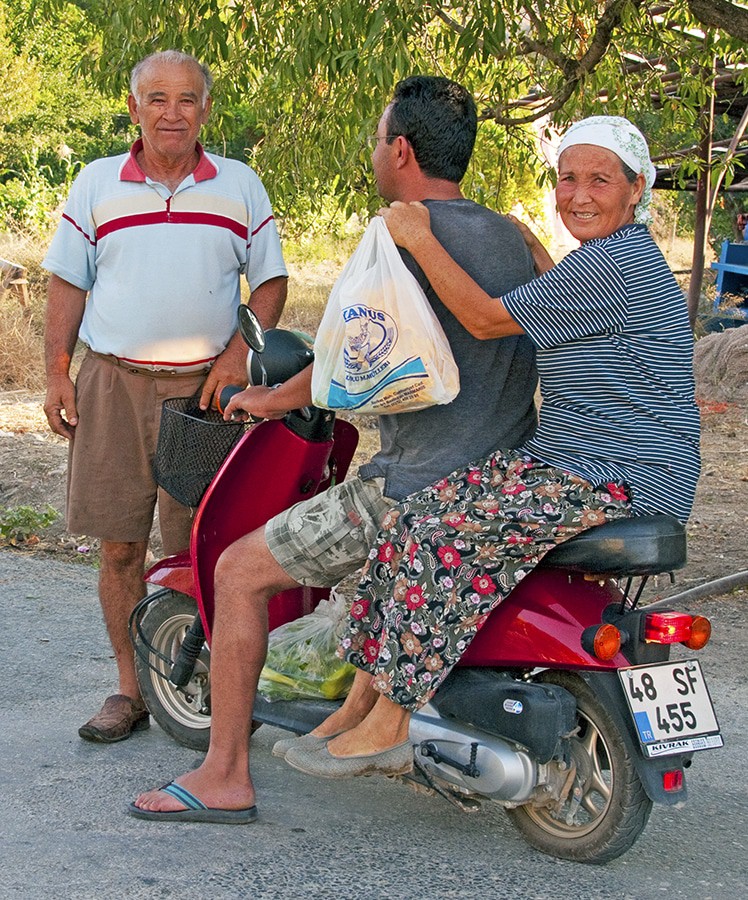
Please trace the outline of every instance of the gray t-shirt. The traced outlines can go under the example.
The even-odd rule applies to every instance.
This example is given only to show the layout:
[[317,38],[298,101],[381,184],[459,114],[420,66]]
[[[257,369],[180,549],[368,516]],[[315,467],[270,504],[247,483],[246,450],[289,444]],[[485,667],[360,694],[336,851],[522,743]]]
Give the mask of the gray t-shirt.
[[[385,477],[384,495],[397,501],[498,448],[515,448],[531,437],[537,424],[533,398],[537,381],[534,346],[525,335],[482,341],[471,336],[439,300],[419,267],[408,253],[403,252],[403,259],[421,284],[446,334],[460,372],[460,392],[453,402],[414,412],[379,417],[381,450],[358,473],[362,478]],[[532,258],[518,229],[505,218],[467,199],[425,202],[431,213],[431,227],[436,237],[455,260],[491,297],[498,297],[534,277]]]

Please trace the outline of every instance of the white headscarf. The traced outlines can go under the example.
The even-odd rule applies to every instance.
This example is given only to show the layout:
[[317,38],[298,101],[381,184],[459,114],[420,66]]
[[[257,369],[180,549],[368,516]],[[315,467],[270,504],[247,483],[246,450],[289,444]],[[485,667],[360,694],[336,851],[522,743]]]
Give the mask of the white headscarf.
[[565,134],[561,141],[558,152],[558,158],[569,147],[580,144],[586,144],[601,147],[615,153],[633,172],[644,175],[645,185],[641,199],[635,210],[635,222],[648,225],[652,220],[649,208],[652,198],[652,187],[656,174],[656,170],[650,159],[648,145],[638,128],[625,118],[616,116],[592,116],[584,119],[572,125]]

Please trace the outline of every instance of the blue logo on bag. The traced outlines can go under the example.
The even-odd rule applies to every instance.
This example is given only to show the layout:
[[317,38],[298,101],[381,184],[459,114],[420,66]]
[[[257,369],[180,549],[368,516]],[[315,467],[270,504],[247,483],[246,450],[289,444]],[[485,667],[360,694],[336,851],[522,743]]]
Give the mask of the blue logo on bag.
[[397,327],[392,317],[382,310],[373,309],[364,305],[357,305],[343,309],[342,313],[346,326],[346,341],[344,349],[344,363],[347,374],[359,374],[368,372],[385,359],[390,354],[397,342]]

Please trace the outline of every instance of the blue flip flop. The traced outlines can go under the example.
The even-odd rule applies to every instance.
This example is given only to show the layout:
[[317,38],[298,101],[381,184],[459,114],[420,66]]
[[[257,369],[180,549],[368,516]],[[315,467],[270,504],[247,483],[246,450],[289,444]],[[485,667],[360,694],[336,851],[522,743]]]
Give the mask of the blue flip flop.
[[255,821],[258,815],[256,806],[233,810],[220,809],[208,807],[188,790],[174,782],[170,782],[159,789],[185,805],[186,809],[174,811],[160,811],[141,809],[131,802],[127,808],[127,812],[137,818],[155,821],[168,821],[225,824],[248,824]]

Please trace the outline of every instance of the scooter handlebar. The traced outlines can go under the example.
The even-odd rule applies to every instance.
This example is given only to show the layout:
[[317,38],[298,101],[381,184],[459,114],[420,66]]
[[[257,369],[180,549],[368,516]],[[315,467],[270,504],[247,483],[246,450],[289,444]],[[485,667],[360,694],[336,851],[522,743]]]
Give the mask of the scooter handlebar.
[[[221,390],[217,403],[217,407],[220,413],[223,414],[229,402],[234,395],[241,392],[244,388],[234,385],[227,385]],[[262,419],[246,413],[246,421],[251,422],[258,422]],[[237,419],[241,417],[238,415]]]

